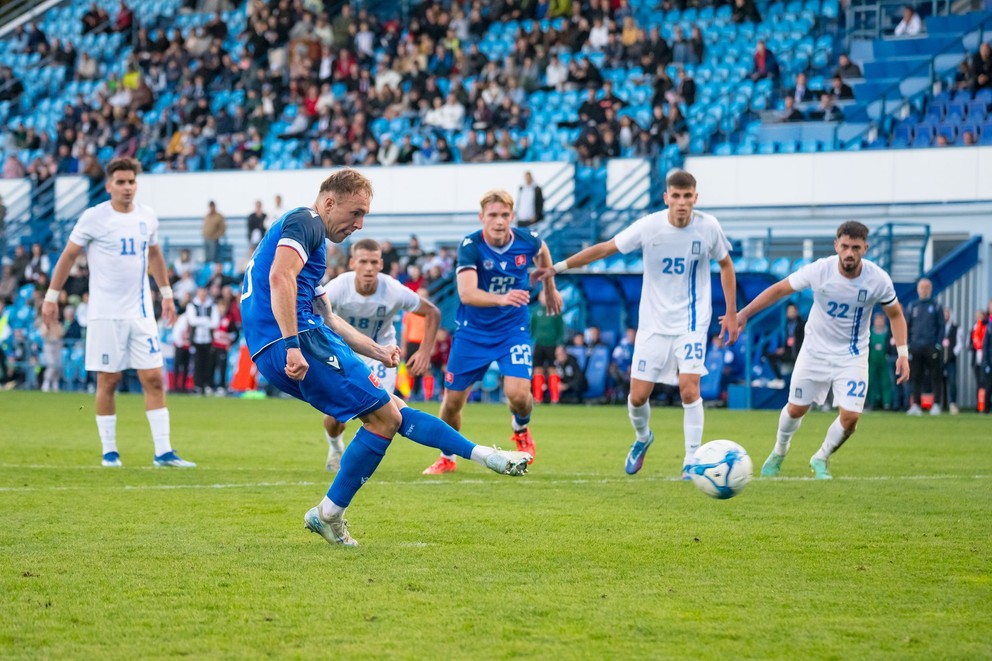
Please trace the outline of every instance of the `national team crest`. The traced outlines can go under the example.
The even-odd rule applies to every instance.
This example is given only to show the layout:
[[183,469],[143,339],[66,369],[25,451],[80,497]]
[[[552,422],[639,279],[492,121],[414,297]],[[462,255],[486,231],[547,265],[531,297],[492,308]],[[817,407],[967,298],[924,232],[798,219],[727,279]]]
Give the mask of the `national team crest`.
[[865,289],[860,289],[858,295],[858,302],[866,302],[867,298],[868,291]]
[[102,353],[101,361],[103,365],[109,365],[109,354],[105,353],[103,355]]
[[454,376],[452,372],[448,371],[445,375],[445,382],[451,384],[454,380]]
[[691,251],[693,255],[701,255],[701,241],[693,241],[692,244]]
[[386,313],[386,306],[382,305],[381,305],[377,307],[376,314],[377,317],[384,317]]
[[518,267],[524,266],[526,263],[526,255],[520,254],[522,255],[517,255],[515,258],[515,265]]
[[376,376],[375,374],[370,372],[368,377],[371,383],[377,388],[381,388],[381,384],[379,380]]
[[489,259],[487,259],[483,261],[483,268],[486,270],[493,270],[495,266],[494,261]]

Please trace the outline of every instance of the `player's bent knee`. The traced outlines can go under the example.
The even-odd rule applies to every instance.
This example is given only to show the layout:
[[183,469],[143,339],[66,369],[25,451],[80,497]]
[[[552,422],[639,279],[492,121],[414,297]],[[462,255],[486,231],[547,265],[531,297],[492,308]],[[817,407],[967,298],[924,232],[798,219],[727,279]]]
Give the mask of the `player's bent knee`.
[[368,430],[380,436],[391,439],[398,431],[402,422],[402,417],[400,412],[394,402],[390,401],[378,409],[364,419],[363,423]]
[[800,418],[804,416],[808,411],[810,407],[807,405],[798,405],[790,403],[788,405],[788,413],[790,417],[795,418]]

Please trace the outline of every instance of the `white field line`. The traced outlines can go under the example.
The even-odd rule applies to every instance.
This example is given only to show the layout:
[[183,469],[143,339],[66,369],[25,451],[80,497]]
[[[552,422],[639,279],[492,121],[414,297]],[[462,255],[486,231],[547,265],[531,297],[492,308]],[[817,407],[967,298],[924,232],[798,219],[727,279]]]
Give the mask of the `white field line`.
[[[14,493],[64,491],[132,491],[272,488],[273,487],[327,486],[333,478],[328,474],[326,481],[289,481],[203,484],[119,485],[81,485],[33,487],[29,486],[7,487],[0,486],[0,493],[10,492]],[[569,478],[512,480],[514,484],[561,485],[592,485],[643,482],[680,482],[681,478],[664,476],[620,477],[581,477],[577,475]],[[903,476],[837,476],[834,481],[868,482],[873,481],[938,481],[954,479],[961,480],[989,480],[992,475],[907,475]],[[435,486],[444,485],[453,486],[486,484],[497,478],[480,479],[428,479],[406,480],[375,480],[374,484],[386,486]],[[775,478],[762,478],[760,482],[815,482],[813,477],[779,477]],[[62,469],[68,467],[48,466],[49,469]],[[169,473],[167,469],[160,469],[164,473]],[[42,466],[32,466],[37,469]]]

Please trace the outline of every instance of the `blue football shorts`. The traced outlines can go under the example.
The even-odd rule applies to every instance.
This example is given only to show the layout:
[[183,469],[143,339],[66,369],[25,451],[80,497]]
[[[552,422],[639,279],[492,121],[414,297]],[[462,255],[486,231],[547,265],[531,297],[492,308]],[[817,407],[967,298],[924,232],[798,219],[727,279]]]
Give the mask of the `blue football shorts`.
[[450,390],[461,391],[471,387],[475,382],[480,381],[493,361],[497,362],[500,373],[505,377],[516,377],[530,380],[532,376],[532,357],[531,338],[527,332],[517,332],[500,339],[493,338],[482,341],[467,337],[465,333],[455,333],[452,343],[445,380],[445,387]]
[[286,350],[281,341],[273,343],[256,356],[256,366],[268,382],[288,394],[309,404],[318,410],[342,422],[373,412],[390,401],[391,397],[382,387],[378,379],[358,355],[326,326],[299,333],[300,350],[310,366],[302,382],[293,380],[285,374]]

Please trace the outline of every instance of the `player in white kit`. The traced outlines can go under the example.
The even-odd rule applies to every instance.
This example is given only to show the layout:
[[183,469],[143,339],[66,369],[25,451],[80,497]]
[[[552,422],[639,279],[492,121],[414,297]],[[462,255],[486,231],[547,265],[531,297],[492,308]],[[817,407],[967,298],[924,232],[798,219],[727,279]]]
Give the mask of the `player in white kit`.
[[[317,292],[326,312],[328,304],[331,311],[361,333],[382,346],[396,345],[395,323],[397,314],[404,311],[426,317],[424,340],[406,366],[412,375],[422,375],[430,369],[430,361],[440,320],[440,311],[429,301],[424,299],[392,277],[382,273],[382,255],[380,245],[373,239],[364,239],[352,244],[349,266],[351,270],[331,280]],[[337,472],[344,448],[343,439],[345,424],[326,414],[324,420],[325,436],[329,445],[327,471]],[[398,367],[387,367],[372,358],[360,356],[388,393],[394,393]]]
[[[554,271],[560,273],[567,269],[581,267],[619,252],[626,254],[640,249],[643,254],[644,271],[627,409],[637,437],[627,457],[625,471],[633,475],[641,469],[646,452],[655,438],[650,428],[650,396],[656,383],[678,384],[684,411],[684,459],[682,477],[689,480],[687,470],[701,442],[704,419],[699,379],[707,373],[705,358],[712,308],[710,278],[710,259],[718,261],[722,287],[726,302],[726,313],[721,322],[721,334],[727,334],[730,344],[737,340],[736,299],[736,277],[729,253],[730,245],[715,217],[693,210],[698,197],[695,178],[686,171],[674,171],[668,175],[664,198],[668,209],[642,217],[610,240],[597,244],[555,264]],[[544,277],[544,272],[538,271],[534,277]]]
[[792,438],[812,403],[822,404],[832,388],[834,404],[840,409],[838,418],[830,425],[821,448],[810,460],[810,467],[818,479],[832,479],[828,464],[829,457],[854,433],[863,408],[868,387],[868,362],[870,327],[873,307],[879,303],[889,319],[898,355],[896,366],[897,384],[908,381],[910,371],[907,342],[907,325],[890,277],[883,269],[863,257],[867,247],[868,227],[856,221],[847,221],[838,228],[835,243],[836,255],[809,264],[762,292],[737,315],[742,330],[748,319],[780,299],[807,288],[813,289],[813,305],[805,329],[805,338],[791,377],[789,401],[780,414],[776,445],[762,467],[762,476],[771,477],[778,475]]
[[165,467],[194,467],[193,463],[181,459],[171,448],[169,413],[166,404],[162,369],[163,362],[148,280],[148,271],[155,278],[162,296],[162,317],[170,325],[177,316],[165,263],[158,241],[158,219],[152,209],[134,202],[140,165],[135,159],[117,158],[106,167],[106,189],[112,199],[88,209],[80,216],[52,273],[50,288],[46,294],[42,312],[45,324],[59,323],[58,297],[76,257],[85,250],[89,265],[89,303],[85,355],[86,370],[97,372],[96,421],[103,449],[103,466],[118,467],[122,465],[116,442],[116,412],[115,395],[123,370],[131,368],[136,370],[143,389],[146,412],[155,448],[154,465]]

